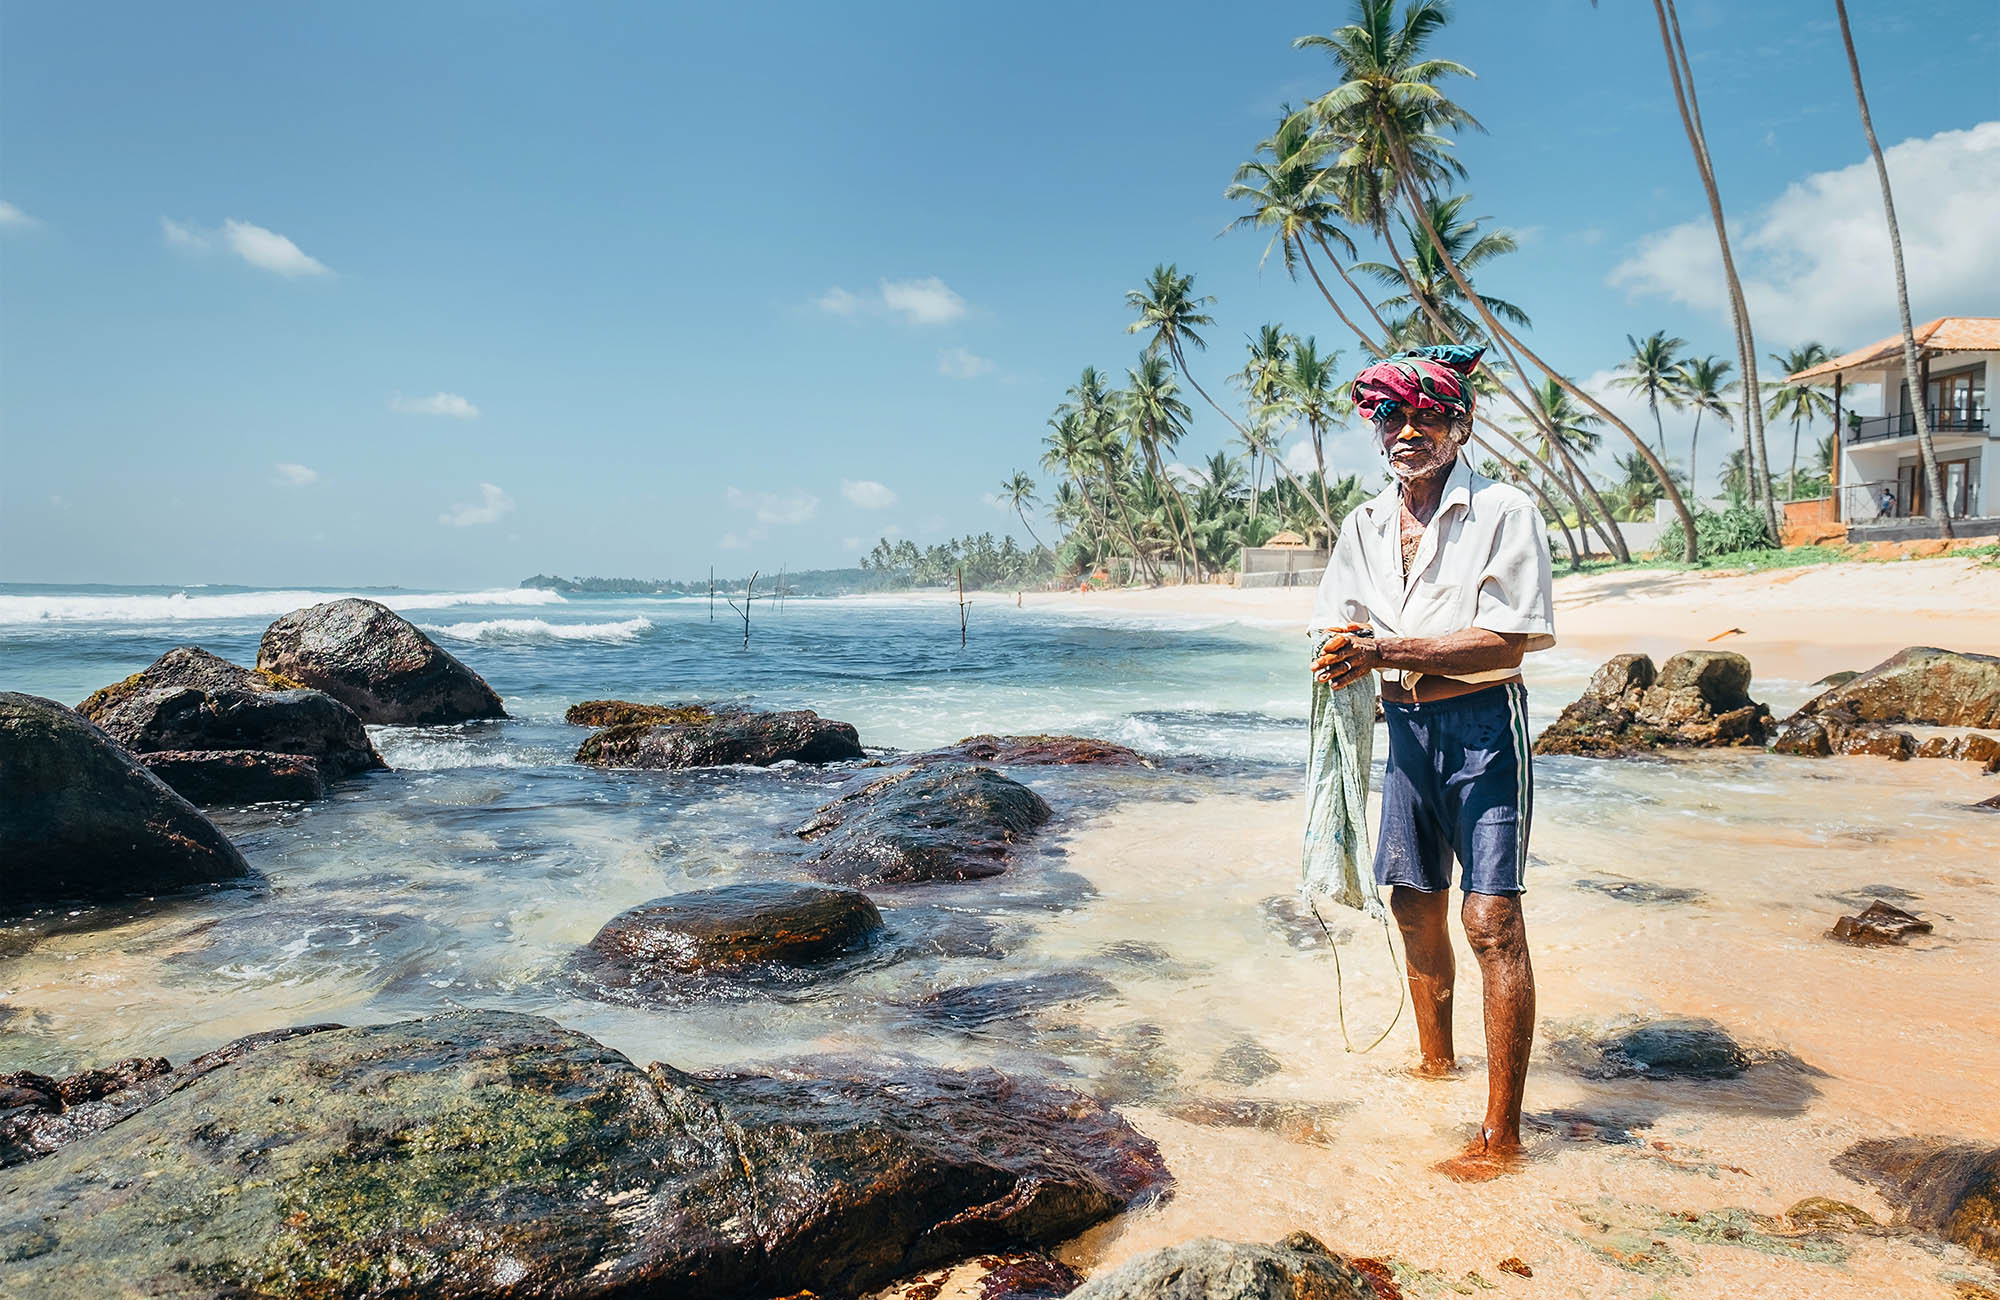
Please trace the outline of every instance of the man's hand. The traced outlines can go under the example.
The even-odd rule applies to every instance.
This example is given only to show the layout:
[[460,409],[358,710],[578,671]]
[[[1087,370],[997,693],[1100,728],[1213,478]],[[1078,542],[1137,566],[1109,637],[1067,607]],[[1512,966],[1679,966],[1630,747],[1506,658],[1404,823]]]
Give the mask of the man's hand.
[[1379,647],[1373,636],[1353,635],[1362,630],[1364,625],[1348,624],[1332,630],[1334,634],[1326,642],[1323,653],[1311,666],[1314,677],[1336,690],[1352,684],[1365,674],[1381,666]]

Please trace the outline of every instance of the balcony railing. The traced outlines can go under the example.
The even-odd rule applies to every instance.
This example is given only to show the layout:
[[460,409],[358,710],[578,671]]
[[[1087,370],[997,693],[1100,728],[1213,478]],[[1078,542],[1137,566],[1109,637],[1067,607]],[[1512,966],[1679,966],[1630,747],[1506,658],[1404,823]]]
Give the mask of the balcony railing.
[[[1983,405],[1942,408],[1927,408],[1928,424],[1933,434],[1982,434],[1996,436],[1988,417],[1987,409]],[[1853,443],[1915,436],[1914,413],[1905,411],[1896,414],[1862,419],[1848,430],[1845,441]]]

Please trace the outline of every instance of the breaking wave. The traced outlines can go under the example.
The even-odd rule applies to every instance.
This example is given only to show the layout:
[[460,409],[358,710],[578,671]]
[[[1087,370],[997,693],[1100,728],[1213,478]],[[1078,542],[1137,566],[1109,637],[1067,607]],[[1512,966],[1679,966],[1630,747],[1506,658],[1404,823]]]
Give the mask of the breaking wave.
[[628,620],[596,623],[552,623],[538,618],[521,618],[463,622],[444,625],[421,625],[426,632],[451,639],[470,642],[592,641],[607,643],[628,643],[655,625],[646,617],[635,617]]

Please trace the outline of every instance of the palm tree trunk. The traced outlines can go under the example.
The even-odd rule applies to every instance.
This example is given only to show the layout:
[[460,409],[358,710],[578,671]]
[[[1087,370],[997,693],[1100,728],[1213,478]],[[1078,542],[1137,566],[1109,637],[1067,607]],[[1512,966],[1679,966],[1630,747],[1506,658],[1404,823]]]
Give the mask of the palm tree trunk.
[[1087,477],[1078,471],[1077,467],[1072,464],[1068,468],[1072,478],[1076,483],[1085,502],[1087,510],[1092,520],[1094,537],[1093,560],[1101,563],[1103,541],[1108,528],[1103,516],[1097,508],[1088,486]]
[[1941,474],[1928,423],[1927,398],[1918,373],[1918,358],[1911,317],[1900,236],[1885,159],[1872,124],[1844,1],[1835,0],[1862,125],[1878,174],[1894,261],[1903,346],[1905,381],[1909,388],[1920,457],[1929,489],[1932,516],[1938,520],[1943,538],[1954,537],[1949,505],[1944,496]]
[[[1325,300],[1339,318],[1362,342],[1374,354],[1379,357],[1384,354],[1346,313],[1330,293],[1308,253],[1304,241],[1300,239],[1296,246],[1313,280]],[[1334,260],[1335,269],[1339,270],[1338,262]],[[1329,252],[1329,260],[1334,261]]]
[[1697,413],[1691,438],[1690,451],[1690,490],[1696,494],[1698,499],[1699,490],[1697,474],[1698,439],[1700,424],[1704,408],[1697,403],[1696,409]]
[[1656,424],[1656,436],[1658,440],[1658,450],[1663,461],[1666,455],[1663,426],[1659,412],[1657,396],[1649,393],[1649,402]]
[[1517,484],[1525,487],[1536,496],[1547,516],[1552,516],[1561,533],[1570,556],[1570,566],[1573,572],[1581,567],[1581,557],[1576,542],[1560,510],[1549,497],[1541,485],[1475,434],[1470,441],[1493,457],[1507,472],[1510,478]]
[[1761,479],[1766,525],[1772,541],[1777,541],[1779,529],[1775,504],[1768,486],[1769,470],[1762,429],[1761,392],[1757,373],[1754,335],[1746,300],[1735,268],[1718,189],[1699,114],[1691,70],[1672,0],[1653,0],[1677,102],[1709,204],[1734,315],[1745,399],[1741,413],[1746,455],[1754,482]]
[[1124,541],[1129,547],[1135,568],[1142,565],[1146,568],[1149,579],[1158,586],[1158,574],[1149,557],[1144,554],[1130,523],[1124,516],[1123,504],[1118,497],[1116,478],[1108,461],[1103,466],[1106,479],[1108,498],[1111,505],[1119,507],[1118,521],[1124,533]]
[[[1324,254],[1348,288],[1362,303],[1382,333],[1385,342],[1392,336],[1393,332],[1366,293],[1352,280],[1351,276],[1334,256],[1325,241],[1316,237]],[[1382,350],[1377,349],[1378,356]]]
[[1038,549],[1046,549],[1031,525],[1027,520],[1021,505],[1017,501],[1016,505],[1017,513]]

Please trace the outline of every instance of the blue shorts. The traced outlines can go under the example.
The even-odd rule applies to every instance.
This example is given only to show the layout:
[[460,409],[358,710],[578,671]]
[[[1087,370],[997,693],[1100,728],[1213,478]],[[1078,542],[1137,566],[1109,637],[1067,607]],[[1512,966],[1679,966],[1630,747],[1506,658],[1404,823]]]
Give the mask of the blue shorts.
[[1375,871],[1377,883],[1432,892],[1449,891],[1453,857],[1461,864],[1461,888],[1470,894],[1509,895],[1523,892],[1533,793],[1524,686],[1510,682],[1438,702],[1406,704],[1383,700],[1389,743]]

